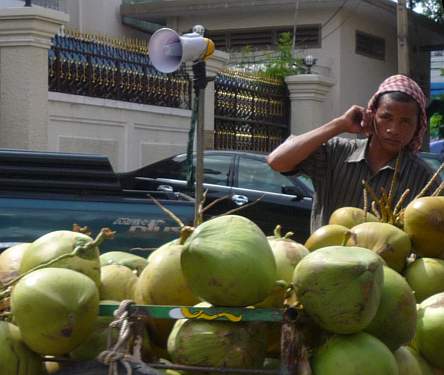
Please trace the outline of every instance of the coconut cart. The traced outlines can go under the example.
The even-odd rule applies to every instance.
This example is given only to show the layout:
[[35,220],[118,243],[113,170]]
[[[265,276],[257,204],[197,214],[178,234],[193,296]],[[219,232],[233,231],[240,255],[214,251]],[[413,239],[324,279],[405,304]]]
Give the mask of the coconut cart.
[[[297,327],[304,323],[302,316],[294,306],[288,306],[284,309],[256,308],[201,307],[179,306],[138,305],[128,299],[119,303],[101,303],[99,312],[100,316],[109,317],[115,317],[110,326],[108,348],[98,356],[97,361],[65,363],[66,367],[57,373],[63,375],[81,375],[119,374],[150,375],[163,374],[162,370],[169,370],[184,371],[189,374],[209,373],[234,374],[254,374],[305,375],[311,373],[308,361],[308,355],[302,343],[302,336]],[[214,321],[225,321],[233,323],[254,322],[267,322],[280,323],[282,328],[281,343],[281,365],[279,369],[241,368],[190,366],[167,362],[163,362],[153,357],[146,363],[142,358],[142,338],[145,327],[144,321],[148,318],[176,320],[180,319]],[[111,332],[114,328],[118,333],[112,340]],[[52,360],[63,362],[59,357]]]

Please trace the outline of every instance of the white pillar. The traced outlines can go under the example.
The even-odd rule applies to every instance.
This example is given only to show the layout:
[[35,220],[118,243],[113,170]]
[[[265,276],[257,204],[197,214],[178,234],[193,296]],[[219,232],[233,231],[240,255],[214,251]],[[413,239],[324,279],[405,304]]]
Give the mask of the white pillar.
[[330,90],[334,83],[331,79],[315,74],[303,74],[285,77],[285,81],[287,84],[290,95],[291,106],[290,123],[290,133],[296,135],[301,134],[322,125],[324,121],[324,102]]
[[210,149],[214,148],[214,133],[215,99],[215,90],[214,79],[218,73],[225,69],[229,60],[229,54],[218,50],[216,50],[214,54],[206,61],[206,74],[209,81],[205,91],[205,95],[204,132],[204,139],[205,137],[204,145],[205,149]]
[[69,18],[67,14],[50,9],[39,7],[18,7],[0,9],[0,147],[41,150],[48,150],[48,50],[51,46],[50,39]]

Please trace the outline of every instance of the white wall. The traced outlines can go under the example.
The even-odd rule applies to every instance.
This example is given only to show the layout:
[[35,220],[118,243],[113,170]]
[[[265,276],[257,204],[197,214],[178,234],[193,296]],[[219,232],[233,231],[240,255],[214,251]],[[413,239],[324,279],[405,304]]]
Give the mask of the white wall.
[[70,21],[67,26],[76,30],[87,33],[94,33],[105,34],[109,36],[120,37],[131,37],[146,38],[147,35],[122,24],[121,21],[120,10],[121,0],[65,0],[65,7],[66,11],[70,16]]
[[[373,93],[375,92],[382,81],[389,76],[396,73],[397,67],[396,44],[396,25],[390,25],[385,22],[379,22],[356,13],[352,18],[345,14],[341,17],[349,17],[343,24],[341,31],[340,49],[341,53],[339,64],[338,79],[340,83],[339,91],[337,96],[339,100],[338,109],[341,113],[352,105],[356,104],[365,106]],[[355,53],[356,43],[356,31],[360,31],[384,39],[386,44],[385,53],[385,61]]]
[[190,110],[153,106],[103,99],[49,92],[48,115],[48,151],[57,151],[102,154],[107,155],[116,171],[128,171],[172,155],[186,151],[191,114]]

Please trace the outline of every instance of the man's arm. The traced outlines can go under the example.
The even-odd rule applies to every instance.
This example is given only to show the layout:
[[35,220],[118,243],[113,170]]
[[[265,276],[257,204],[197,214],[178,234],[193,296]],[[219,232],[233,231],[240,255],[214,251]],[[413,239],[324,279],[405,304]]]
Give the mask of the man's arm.
[[297,136],[291,136],[283,143],[268,155],[267,160],[268,164],[275,170],[281,172],[288,172],[293,170],[304,160],[324,143],[330,139],[344,132],[355,133],[363,133],[364,129],[360,122],[366,123],[369,121],[362,121],[364,116],[368,117],[371,114],[366,113],[364,107],[352,106],[347,112],[318,128]]

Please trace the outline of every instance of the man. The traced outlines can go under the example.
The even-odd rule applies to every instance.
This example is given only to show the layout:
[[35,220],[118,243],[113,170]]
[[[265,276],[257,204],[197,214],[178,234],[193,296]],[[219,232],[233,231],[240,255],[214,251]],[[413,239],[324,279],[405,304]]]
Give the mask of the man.
[[[403,75],[394,75],[385,80],[370,100],[367,109],[354,105],[341,116],[336,118],[316,129],[297,136],[291,136],[282,144],[268,155],[267,161],[272,168],[280,172],[294,173],[299,172],[307,174],[313,181],[315,191],[311,221],[311,231],[315,230],[321,226],[327,224],[331,214],[335,209],[347,206],[364,208],[364,196],[362,183],[364,179],[380,197],[382,187],[389,193],[398,154],[400,158],[400,174],[394,198],[395,203],[407,188],[411,190],[406,203],[413,199],[427,183],[433,174],[430,168],[417,156],[427,127],[427,119],[425,111],[425,96],[416,82]],[[362,139],[350,139],[337,137],[343,133],[349,133],[366,136]],[[431,189],[438,187],[436,182]]]

